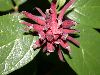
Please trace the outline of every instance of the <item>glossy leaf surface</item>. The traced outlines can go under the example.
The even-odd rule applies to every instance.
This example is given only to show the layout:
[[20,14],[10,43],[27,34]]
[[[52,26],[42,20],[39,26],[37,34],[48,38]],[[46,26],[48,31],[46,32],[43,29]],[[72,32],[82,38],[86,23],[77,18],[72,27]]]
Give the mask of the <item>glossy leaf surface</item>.
[[100,26],[100,1],[98,0],[77,0],[75,4],[74,5],[75,9],[69,14],[67,16],[72,19],[78,22],[80,24],[75,27],[75,28],[79,30],[80,30],[79,37],[77,38],[80,43],[80,48],[76,47],[75,45],[71,44],[72,52],[71,57],[73,58],[71,59],[69,58],[67,54],[64,53],[64,56],[66,60],[78,75],[100,75],[100,70],[99,72],[100,68],[100,58],[99,60],[100,56],[99,54],[100,52],[100,33],[95,30],[94,28],[98,28],[99,30]]
[[34,37],[31,35],[27,35],[23,34],[25,33],[24,29],[24,25],[22,25],[19,23],[20,19],[22,16],[17,13],[13,13],[15,14],[11,14],[3,16],[0,17],[0,75],[7,74],[23,66],[31,61],[36,56],[39,51],[39,50],[34,51],[32,47],[33,45],[33,44],[38,37],[34,36]]

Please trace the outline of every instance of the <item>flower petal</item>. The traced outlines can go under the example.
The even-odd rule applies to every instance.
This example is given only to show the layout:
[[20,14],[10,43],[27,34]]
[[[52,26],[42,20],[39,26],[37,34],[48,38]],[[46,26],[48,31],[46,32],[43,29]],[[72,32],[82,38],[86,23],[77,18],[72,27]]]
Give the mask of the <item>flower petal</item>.
[[56,8],[56,4],[57,0],[52,0],[51,7],[51,11],[52,21],[56,21],[57,15]]
[[55,22],[51,22],[51,24],[49,25],[51,25],[50,29],[51,29],[53,34],[61,34],[62,32],[62,30],[57,28],[59,28],[59,27],[57,23]]
[[70,0],[61,10],[61,11],[58,17],[59,20],[62,20],[66,10],[76,1],[74,0]]
[[44,40],[45,38],[45,33],[42,31],[38,32],[39,34],[39,39]]
[[70,45],[68,43],[61,40],[60,41],[60,45],[64,48],[68,50],[70,52],[71,52]]
[[79,42],[70,36],[69,36],[66,38],[75,44],[75,45],[79,46],[81,44]]
[[33,26],[34,25],[28,22],[24,22],[26,21],[20,23],[23,24],[29,27],[31,26],[32,28]]
[[58,55],[60,60],[64,62],[63,55],[61,49],[59,47],[58,51]]
[[46,18],[46,16],[42,11],[40,8],[36,7],[36,8],[41,15],[45,18]]
[[62,40],[66,41],[66,39],[68,35],[69,34],[64,34],[63,32],[63,35],[61,37]]
[[63,33],[66,34],[73,34],[77,32],[79,32],[79,31],[72,29],[63,29]]
[[59,38],[59,35],[53,35],[55,41],[56,40]]
[[43,52],[46,52],[47,48],[47,46],[44,46],[43,48]]
[[52,41],[53,39],[53,34],[51,30],[48,30],[46,33],[46,38],[48,41]]
[[33,45],[34,50],[35,49],[41,46],[40,41],[41,40],[36,40],[36,41]]
[[45,26],[41,26],[37,24],[33,24],[33,27],[34,31],[41,32],[39,31],[43,31],[44,27]]
[[46,24],[44,20],[42,20],[36,16],[31,14],[32,13],[29,13],[25,11],[21,12],[27,17],[30,19],[31,19],[41,25],[45,25]]
[[71,20],[67,20],[63,21],[62,27],[65,28],[69,28],[77,24],[75,23],[77,22],[75,22]]
[[47,42],[47,51],[51,53],[52,52],[54,52],[54,47],[52,43]]

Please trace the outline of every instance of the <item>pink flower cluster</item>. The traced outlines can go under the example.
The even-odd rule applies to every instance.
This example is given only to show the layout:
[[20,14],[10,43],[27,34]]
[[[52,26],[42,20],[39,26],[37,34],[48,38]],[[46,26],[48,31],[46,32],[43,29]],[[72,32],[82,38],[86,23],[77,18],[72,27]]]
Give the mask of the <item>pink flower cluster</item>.
[[33,48],[35,49],[40,47],[43,46],[43,52],[45,52],[50,53],[55,51],[53,50],[57,50],[59,58],[63,61],[63,57],[62,52],[60,47],[62,47],[70,52],[71,52],[70,45],[69,46],[68,41],[70,41],[79,46],[79,42],[70,36],[68,35],[71,34],[75,34],[73,33],[78,32],[77,30],[70,28],[75,25],[76,25],[76,22],[72,20],[68,19],[69,20],[63,20],[63,15],[64,17],[65,11],[76,1],[74,0],[70,0],[61,10],[59,14],[57,14],[56,7],[57,9],[56,4],[57,1],[56,0],[52,0],[51,6],[49,10],[48,8],[45,13],[46,14],[43,13],[41,9],[36,7],[36,8],[42,16],[42,19],[39,17],[28,12],[24,11],[22,13],[28,18],[36,22],[36,24],[32,24],[27,22],[23,22],[21,23],[29,27],[29,29],[31,29],[35,31],[33,32],[37,32],[39,36],[39,39],[34,43]]

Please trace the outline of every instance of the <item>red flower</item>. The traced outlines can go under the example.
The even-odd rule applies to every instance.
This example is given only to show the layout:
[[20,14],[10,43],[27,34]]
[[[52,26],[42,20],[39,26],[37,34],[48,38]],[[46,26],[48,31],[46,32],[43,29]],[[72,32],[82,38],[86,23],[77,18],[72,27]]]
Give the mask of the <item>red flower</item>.
[[70,36],[68,35],[71,34],[75,34],[73,33],[78,32],[77,30],[73,29],[70,28],[76,24],[76,22],[72,20],[67,19],[69,20],[63,20],[63,15],[64,17],[65,11],[76,1],[74,0],[70,0],[61,10],[60,14],[57,14],[56,7],[56,2],[58,1],[54,0],[53,0],[51,4],[51,5],[50,9],[47,9],[45,13],[45,15],[42,11],[42,10],[36,7],[36,8],[42,16],[42,19],[25,11],[21,12],[28,18],[31,19],[37,23],[38,24],[33,24],[26,22],[22,22],[22,24],[24,24],[36,32],[38,32],[39,38],[35,43],[33,46],[34,49],[35,47],[35,49],[44,45],[43,50],[43,52],[47,52],[48,53],[54,52],[54,50],[57,50],[60,60],[61,60],[63,61],[63,57],[62,52],[60,48],[61,45],[62,47],[70,52],[71,52],[70,45],[69,47],[68,41],[70,41],[74,43],[79,46],[79,42]]

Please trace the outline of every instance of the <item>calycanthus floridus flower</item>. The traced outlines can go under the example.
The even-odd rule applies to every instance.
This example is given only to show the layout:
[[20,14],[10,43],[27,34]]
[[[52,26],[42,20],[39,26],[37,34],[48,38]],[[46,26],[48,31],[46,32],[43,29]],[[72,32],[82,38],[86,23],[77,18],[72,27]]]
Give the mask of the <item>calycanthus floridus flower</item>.
[[39,37],[39,39],[34,43],[33,48],[35,49],[40,47],[43,46],[43,52],[50,53],[54,52],[54,50],[57,50],[58,54],[59,57],[61,61],[63,61],[63,57],[62,53],[61,48],[62,47],[67,50],[68,50],[69,54],[71,51],[70,46],[68,42],[69,41],[73,42],[75,45],[79,46],[79,42],[69,35],[70,34],[75,34],[73,33],[78,32],[77,30],[70,28],[75,25],[76,25],[76,22],[72,20],[68,19],[67,20],[63,20],[64,15],[66,10],[76,1],[74,0],[70,0],[61,10],[59,14],[58,15],[56,9],[56,5],[57,1],[56,0],[52,0],[51,6],[49,10],[48,8],[45,13],[46,14],[43,13],[41,9],[36,7],[37,11],[42,15],[42,19],[39,17],[28,12],[24,11],[22,13],[28,18],[36,22],[36,24],[32,24],[27,22],[22,22],[22,24],[26,25],[29,29],[34,30],[35,33],[36,31]]

